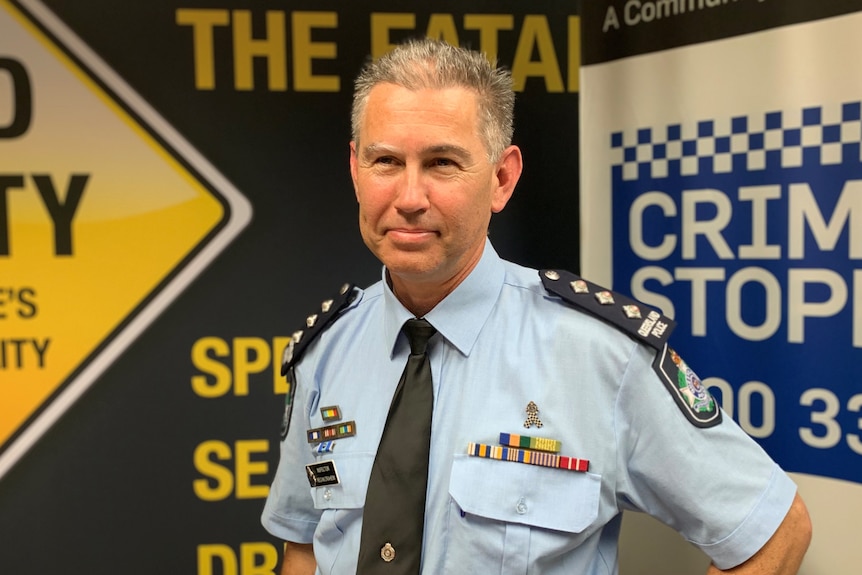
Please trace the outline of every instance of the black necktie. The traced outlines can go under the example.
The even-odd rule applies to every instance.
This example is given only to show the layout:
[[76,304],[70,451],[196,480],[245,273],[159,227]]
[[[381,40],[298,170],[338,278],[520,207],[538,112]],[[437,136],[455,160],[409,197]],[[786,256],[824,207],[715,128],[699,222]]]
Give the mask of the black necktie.
[[373,466],[366,495],[357,571],[358,575],[396,574],[401,575],[419,575],[421,557],[433,400],[433,394],[430,361],[426,354],[427,341],[437,331],[425,319],[410,319],[402,327],[410,342],[411,353],[395,392]]

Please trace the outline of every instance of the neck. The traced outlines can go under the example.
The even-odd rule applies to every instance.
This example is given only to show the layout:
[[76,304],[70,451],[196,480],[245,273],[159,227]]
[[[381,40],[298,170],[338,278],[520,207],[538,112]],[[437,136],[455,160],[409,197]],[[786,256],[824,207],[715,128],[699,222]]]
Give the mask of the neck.
[[413,285],[402,282],[392,282],[390,279],[390,285],[394,294],[401,304],[413,314],[417,318],[422,318],[428,313],[453,290],[458,284],[452,286],[447,289],[441,289],[441,286],[433,286]]
[[454,274],[442,280],[437,277],[394,273],[387,268],[387,282],[400,303],[418,318],[422,318],[451,293],[464,281],[478,264],[484,251],[484,243],[467,259]]
[[476,264],[475,263],[457,274],[444,281],[417,281],[411,278],[392,274],[387,269],[387,277],[392,291],[401,304],[418,318],[422,318],[458,287],[463,280],[468,276]]

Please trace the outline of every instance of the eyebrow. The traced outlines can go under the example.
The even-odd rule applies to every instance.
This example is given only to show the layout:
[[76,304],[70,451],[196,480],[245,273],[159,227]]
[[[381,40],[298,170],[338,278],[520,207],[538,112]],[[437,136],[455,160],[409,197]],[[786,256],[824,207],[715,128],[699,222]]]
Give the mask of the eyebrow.
[[460,146],[448,144],[441,145],[435,145],[423,150],[424,153],[434,155],[453,155],[458,157],[463,160],[467,160],[472,158],[472,155],[470,151]]
[[[460,146],[452,144],[440,144],[427,147],[420,150],[420,155],[452,155],[457,157],[462,160],[468,160],[472,159],[472,155],[470,151]],[[386,145],[380,144],[371,144],[363,148],[362,153],[363,157],[367,157],[382,154],[393,154],[397,153],[395,149]]]

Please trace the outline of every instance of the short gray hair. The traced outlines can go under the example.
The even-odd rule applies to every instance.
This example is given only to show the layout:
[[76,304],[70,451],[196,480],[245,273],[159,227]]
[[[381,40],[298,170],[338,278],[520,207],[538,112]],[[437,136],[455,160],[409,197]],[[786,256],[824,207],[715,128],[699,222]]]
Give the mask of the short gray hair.
[[493,162],[499,159],[505,149],[512,142],[515,95],[513,91],[511,73],[489,61],[485,55],[476,51],[456,47],[439,40],[425,38],[409,40],[397,46],[390,52],[365,66],[355,81],[351,120],[353,141],[359,142],[359,132],[370,92],[379,83],[391,83],[411,90],[461,87],[474,91],[477,95],[479,119],[479,135],[485,145],[489,159]]

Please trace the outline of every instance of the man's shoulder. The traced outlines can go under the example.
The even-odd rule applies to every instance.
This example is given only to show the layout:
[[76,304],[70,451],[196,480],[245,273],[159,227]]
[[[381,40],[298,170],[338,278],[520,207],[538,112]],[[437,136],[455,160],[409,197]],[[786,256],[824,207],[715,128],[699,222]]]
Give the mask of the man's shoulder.
[[668,346],[668,341],[676,323],[658,310],[624,295],[595,284],[573,273],[562,270],[548,269],[539,271],[542,286],[561,303],[594,317],[624,333],[628,336],[653,350],[652,370],[665,387],[689,422],[698,427],[705,428],[720,424],[722,417],[716,403],[700,380],[674,350]]
[[537,270],[537,281],[542,287],[546,294],[550,294],[554,300],[568,307],[598,319],[631,337],[658,350],[663,350],[676,324],[674,320],[664,315],[660,311],[634,299],[591,282],[574,273],[558,269]]
[[326,331],[335,328],[336,320],[341,320],[336,328],[346,328],[356,322],[344,321],[344,317],[357,319],[364,314],[355,312],[355,310],[373,305],[382,295],[382,283],[378,282],[363,290],[352,283],[345,283],[333,294],[322,301],[319,307],[306,316],[304,320],[292,334],[282,356],[282,364],[281,371],[283,376],[295,365],[300,361],[305,353],[318,338]]

